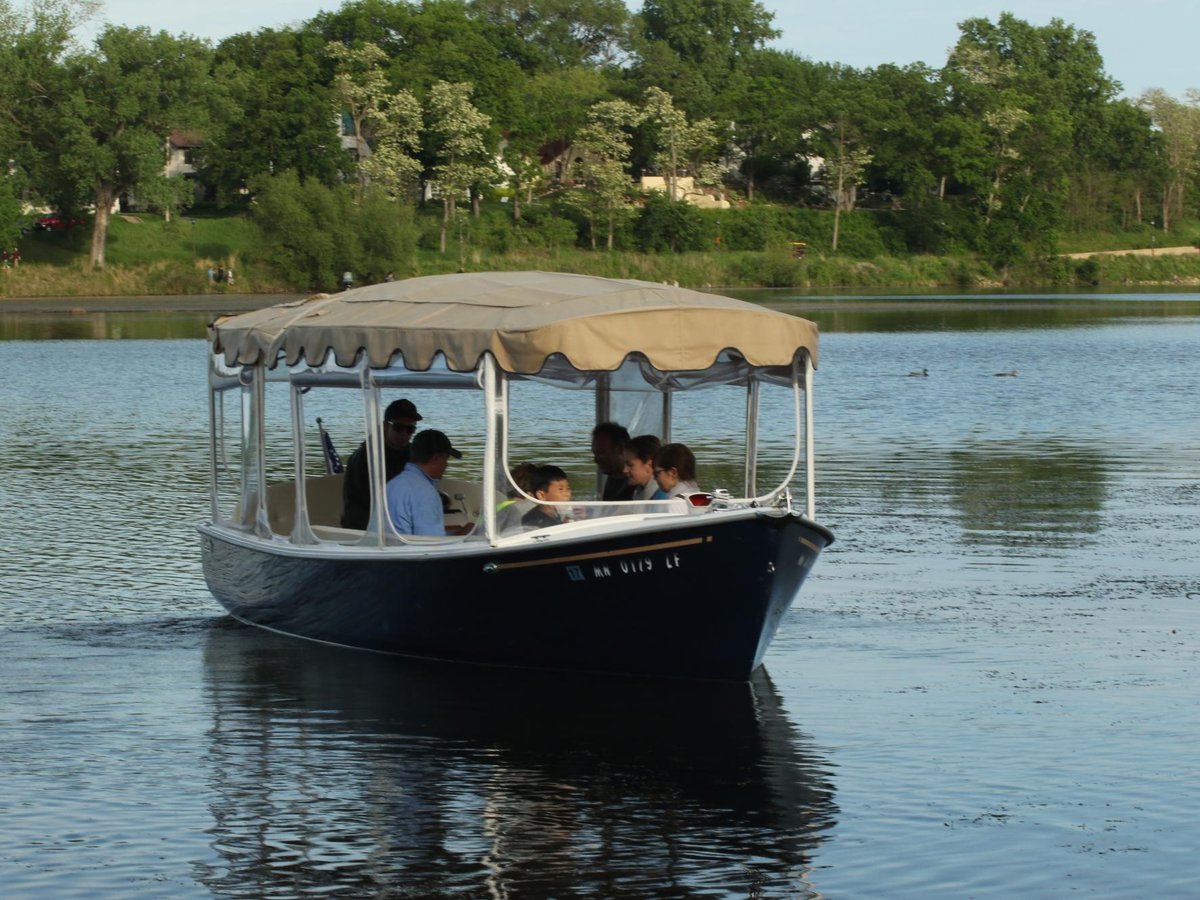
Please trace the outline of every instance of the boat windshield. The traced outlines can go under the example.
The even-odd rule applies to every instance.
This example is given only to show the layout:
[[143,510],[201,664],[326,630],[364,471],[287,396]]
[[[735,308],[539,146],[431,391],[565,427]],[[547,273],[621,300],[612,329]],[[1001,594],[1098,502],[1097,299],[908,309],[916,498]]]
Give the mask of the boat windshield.
[[[789,504],[807,429],[801,399],[808,374],[798,358],[789,377],[748,364],[738,352],[725,350],[707,370],[662,372],[635,352],[614,371],[578,371],[561,356],[551,356],[538,374],[505,373],[486,355],[472,372],[456,372],[440,354],[426,370],[409,369],[398,355],[386,368],[370,368],[361,357],[353,366],[338,365],[330,356],[313,366],[303,359],[291,366],[230,366],[216,353],[210,369],[213,431],[213,519],[262,536],[305,544],[335,543],[382,547],[425,542],[397,532],[387,510],[386,472],[390,455],[383,416],[390,403],[403,397],[420,410],[416,428],[443,431],[463,456],[453,460],[440,484],[447,526],[474,523],[470,536],[446,538],[458,542],[524,540],[531,532],[567,524],[577,528],[618,517],[632,526],[647,519],[750,506]],[[652,452],[646,460],[618,452],[616,459],[593,446],[593,429],[601,422],[617,423],[640,448],[682,444],[695,460],[695,472],[670,471],[662,481]],[[371,472],[370,517],[365,528],[351,528],[344,519],[345,468],[355,453],[365,454]],[[520,473],[556,466],[570,486],[569,500],[536,494]],[[623,479],[636,499],[605,500],[606,490]],[[664,497],[674,477],[682,496]]]

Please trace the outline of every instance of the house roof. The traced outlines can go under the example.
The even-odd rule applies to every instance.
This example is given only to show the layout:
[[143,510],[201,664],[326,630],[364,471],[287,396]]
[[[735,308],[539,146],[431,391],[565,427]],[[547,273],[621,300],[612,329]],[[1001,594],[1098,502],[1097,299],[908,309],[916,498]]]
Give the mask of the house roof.
[[203,138],[198,132],[180,129],[172,129],[169,134],[169,142],[172,147],[183,149],[192,149],[203,145]]

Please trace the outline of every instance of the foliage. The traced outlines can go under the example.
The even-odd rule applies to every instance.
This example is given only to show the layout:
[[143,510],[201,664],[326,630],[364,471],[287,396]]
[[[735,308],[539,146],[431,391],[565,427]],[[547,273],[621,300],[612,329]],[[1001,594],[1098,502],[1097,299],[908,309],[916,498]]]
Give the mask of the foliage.
[[339,284],[341,273],[349,270],[358,282],[382,281],[388,272],[411,272],[415,242],[410,208],[387,197],[380,189],[367,189],[360,204],[355,203],[354,191],[348,186],[329,187],[314,179],[303,180],[291,171],[255,183],[254,219],[260,234],[262,258],[287,282],[316,290],[332,290]]
[[420,176],[422,166],[416,154],[419,149],[422,120],[421,105],[408,90],[390,91],[382,67],[388,57],[374,43],[352,48],[337,42],[329,42],[326,50],[337,66],[333,87],[337,103],[333,111],[340,117],[344,110],[352,124],[360,190],[370,184],[378,185],[394,200],[410,194]]
[[671,199],[681,199],[676,186],[678,177],[691,175],[697,183],[718,184],[721,176],[713,163],[717,148],[715,123],[709,118],[690,122],[686,114],[675,106],[670,94],[658,87],[650,87],[644,93],[645,109],[640,119],[650,131],[654,150],[650,161],[653,169],[665,174]]
[[291,170],[304,179],[315,178],[331,185],[340,181],[350,162],[340,143],[331,110],[334,104],[328,77],[324,70],[324,41],[310,33],[262,29],[254,34],[238,34],[223,41],[215,53],[209,127],[199,153],[198,167],[202,181],[211,188],[220,206],[238,204],[253,177]]
[[0,250],[8,250],[17,245],[21,234],[22,227],[21,205],[16,193],[15,177],[5,174],[0,174]]
[[85,197],[91,200],[95,211],[90,264],[104,267],[109,210],[121,194],[134,193],[161,175],[165,157],[165,138],[171,127],[199,119],[208,66],[208,48],[198,40],[140,28],[107,26],[96,39],[94,52],[74,54],[65,60],[53,92],[55,102],[45,107],[34,125],[40,145],[52,148],[51,176],[57,188],[58,208],[73,208]]
[[446,251],[447,231],[458,200],[470,190],[477,191],[495,177],[496,170],[485,140],[485,133],[490,124],[490,117],[478,110],[470,101],[473,87],[470,83],[455,83],[440,82],[435,84],[429,98],[427,134],[436,160],[430,185],[435,196],[442,200],[444,213],[440,238],[441,253]]
[[641,121],[641,114],[633,105],[621,100],[613,100],[596,104],[588,113],[588,123],[579,133],[575,143],[580,158],[569,174],[575,187],[564,195],[564,201],[587,219],[590,241],[594,250],[597,243],[597,221],[604,221],[607,249],[613,250],[618,227],[632,215],[632,184],[626,170],[630,154],[630,130]]
[[689,204],[677,201],[653,191],[647,198],[634,224],[634,233],[638,248],[647,253],[679,252],[706,249],[702,214]]
[[[952,255],[957,279],[1042,277],[1065,284],[1094,273],[1048,261],[1073,230],[1100,244],[1148,242],[1152,232],[1192,237],[1200,200],[1197,95],[1180,100],[1152,90],[1137,103],[1119,99],[1093,35],[1055,18],[1038,27],[1009,14],[961,21],[958,40],[944,61],[859,70],[765,48],[776,33],[770,12],[758,0],[648,0],[634,17],[619,0],[351,0],[296,27],[231,36],[217,47],[140,29],[107,28],[86,52],[72,44],[72,31],[94,11],[81,0],[32,0],[24,10],[0,0],[0,158],[13,160],[8,193],[29,204],[62,210],[106,208],[119,193],[176,216],[192,198],[161,178],[167,134],[186,127],[202,139],[197,162],[207,202],[248,208],[251,187],[292,171],[314,207],[339,216],[342,183],[360,188],[345,216],[363,215],[369,185],[413,197],[418,179],[439,200],[441,218],[400,224],[408,239],[445,253],[452,237],[460,251],[437,265],[468,266],[491,253],[572,256],[575,241],[616,253],[634,246],[702,246],[725,254],[767,254],[765,280],[786,284],[797,270],[775,260],[793,240],[807,240],[811,256],[802,270],[863,282],[890,270],[875,261],[903,253]],[[744,209],[699,214],[699,244],[691,244],[690,210],[637,212],[634,179],[646,172],[708,179]],[[358,230],[305,259],[350,258],[363,273],[366,233]],[[92,258],[104,261],[106,220],[99,214]],[[655,218],[665,218],[669,240],[646,231]],[[627,263],[613,259],[595,266],[620,270]],[[312,182],[330,191],[320,206]],[[304,284],[319,275],[301,267]],[[456,209],[470,199],[469,217]]]

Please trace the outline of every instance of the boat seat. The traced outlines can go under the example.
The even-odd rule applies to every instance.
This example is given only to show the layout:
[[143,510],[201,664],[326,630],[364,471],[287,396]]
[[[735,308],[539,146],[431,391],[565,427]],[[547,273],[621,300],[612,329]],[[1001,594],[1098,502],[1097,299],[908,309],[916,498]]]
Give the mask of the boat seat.
[[[306,483],[306,498],[311,526],[342,530],[340,524],[343,505],[342,487],[343,475],[339,474],[309,478]],[[475,522],[480,518],[483,492],[480,484],[458,479],[443,479],[438,484],[439,489],[449,499],[449,512],[446,519],[447,525]],[[269,521],[273,534],[290,537],[295,521],[294,482],[288,481],[268,485],[267,496]],[[504,495],[495,491],[494,503],[501,503]],[[334,537],[333,540],[345,540],[347,537]]]
[[[343,475],[339,473],[306,479],[306,499],[311,526],[340,527],[343,503],[342,494]],[[267,490],[268,518],[273,534],[290,537],[295,521],[294,482],[288,481],[269,485]]]

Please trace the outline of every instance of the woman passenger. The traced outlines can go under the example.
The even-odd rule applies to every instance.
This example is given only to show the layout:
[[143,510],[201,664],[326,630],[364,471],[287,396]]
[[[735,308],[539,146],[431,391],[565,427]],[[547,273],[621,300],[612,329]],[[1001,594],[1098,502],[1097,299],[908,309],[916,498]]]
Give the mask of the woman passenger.
[[624,465],[623,470],[628,483],[635,488],[629,499],[635,501],[657,500],[666,499],[668,495],[659,486],[654,477],[654,459],[661,446],[658,436],[645,434],[633,438],[627,443],[623,451]]
[[671,443],[662,446],[654,457],[654,476],[659,486],[668,498],[681,497],[686,498],[689,494],[701,492],[696,480],[696,466],[694,454],[685,444]]

